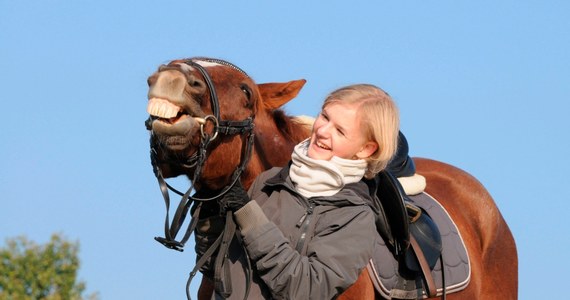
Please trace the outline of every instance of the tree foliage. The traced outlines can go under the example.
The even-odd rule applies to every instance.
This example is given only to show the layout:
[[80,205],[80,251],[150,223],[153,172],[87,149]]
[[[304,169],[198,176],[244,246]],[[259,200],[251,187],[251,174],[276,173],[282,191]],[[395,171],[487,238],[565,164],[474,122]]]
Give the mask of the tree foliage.
[[67,241],[59,235],[55,234],[51,236],[50,241],[43,245],[38,245],[24,237],[19,237],[7,240],[6,248],[0,248],[0,300],[25,300],[29,299],[64,300],[97,299],[96,293],[84,298],[85,283],[77,280],[77,274],[80,264],[78,256],[79,243]]

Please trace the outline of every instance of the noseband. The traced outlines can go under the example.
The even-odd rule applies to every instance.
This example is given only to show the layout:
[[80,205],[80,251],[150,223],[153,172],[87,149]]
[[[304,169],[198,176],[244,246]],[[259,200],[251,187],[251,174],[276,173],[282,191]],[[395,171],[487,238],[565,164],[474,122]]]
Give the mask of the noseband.
[[[165,237],[155,237],[155,239],[166,247],[173,250],[182,251],[185,244],[196,227],[201,207],[204,202],[218,199],[226,193],[239,179],[246,167],[252,152],[254,137],[253,130],[254,126],[253,122],[254,116],[249,117],[243,121],[225,120],[220,119],[219,102],[215,87],[210,76],[204,67],[198,63],[201,61],[215,63],[230,67],[247,76],[245,72],[233,64],[222,60],[201,57],[186,60],[184,63],[198,70],[204,79],[210,94],[212,114],[202,118],[195,118],[200,125],[201,142],[198,151],[187,159],[185,166],[190,168],[195,167],[191,185],[185,193],[180,192],[171,186],[165,181],[158,163],[157,151],[151,143],[151,163],[166,205],[165,232]],[[226,135],[246,134],[246,147],[239,166],[233,173],[229,184],[216,195],[209,198],[198,198],[190,195],[193,189],[193,185],[200,179],[202,168],[207,158],[209,144],[217,138],[219,134]],[[228,281],[223,283],[220,275],[223,268],[227,267],[227,253],[231,240],[235,233],[235,225],[232,212],[226,212],[226,227],[224,231],[198,262],[190,274],[187,286],[187,298],[191,299],[188,290],[190,282],[198,270],[213,253],[219,248],[218,258],[215,267],[215,280],[216,290],[227,296],[231,293],[231,285]],[[177,242],[176,237],[183,223],[191,205],[195,200],[197,204],[188,227],[182,239]],[[182,197],[171,223],[169,215],[170,205],[169,189]],[[207,122],[212,122],[214,126],[213,132],[209,134],[205,132],[204,127]],[[145,123],[152,135],[151,119]]]

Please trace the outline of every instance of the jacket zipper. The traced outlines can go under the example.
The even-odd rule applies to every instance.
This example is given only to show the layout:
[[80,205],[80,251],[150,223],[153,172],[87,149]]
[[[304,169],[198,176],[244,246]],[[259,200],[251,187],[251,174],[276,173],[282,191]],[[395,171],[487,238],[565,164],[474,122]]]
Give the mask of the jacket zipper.
[[306,212],[300,219],[297,224],[297,227],[301,227],[301,234],[298,241],[296,248],[296,249],[300,254],[303,249],[306,238],[306,236],[312,217],[314,209],[314,202],[311,200],[309,200],[309,204],[307,208]]

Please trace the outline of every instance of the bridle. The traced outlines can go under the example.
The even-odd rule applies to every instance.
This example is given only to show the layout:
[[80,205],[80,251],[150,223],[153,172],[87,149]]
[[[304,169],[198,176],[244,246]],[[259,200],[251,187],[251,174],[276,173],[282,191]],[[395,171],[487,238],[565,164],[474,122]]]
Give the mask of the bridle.
[[[180,192],[166,182],[158,163],[158,154],[152,142],[150,154],[154,173],[158,181],[161,192],[165,202],[166,210],[164,237],[155,237],[155,240],[172,250],[182,251],[185,244],[196,227],[203,202],[215,200],[221,197],[236,184],[246,167],[252,152],[254,138],[253,127],[254,114],[242,121],[228,120],[221,120],[220,115],[219,102],[215,88],[211,78],[206,70],[199,62],[206,62],[215,63],[230,67],[248,76],[245,72],[236,66],[223,60],[201,57],[196,57],[184,61],[184,63],[198,70],[206,83],[210,96],[212,114],[202,118],[196,118],[200,126],[201,139],[199,148],[183,165],[188,168],[195,168],[192,179],[192,184],[185,193]],[[194,188],[194,184],[199,180],[203,166],[208,156],[208,149],[212,141],[216,139],[219,134],[226,135],[246,135],[245,149],[239,166],[233,173],[229,184],[216,195],[206,198],[199,198],[190,195]],[[227,211],[225,216],[226,220],[224,230],[196,264],[189,277],[186,289],[187,298],[190,299],[189,287],[191,281],[197,272],[213,254],[217,249],[218,252],[214,268],[214,277],[215,289],[225,297],[229,297],[232,291],[229,275],[229,262],[228,253],[229,245],[236,232],[236,226],[233,220],[233,212]],[[182,197],[171,223],[169,214],[170,206],[169,189]],[[184,236],[177,242],[176,237],[193,202],[196,204]],[[214,126],[213,133],[208,133],[203,129],[207,122],[212,122]],[[247,299],[251,274],[251,267],[248,260],[248,283],[246,294]],[[148,130],[152,130],[152,118],[150,117],[145,123]]]

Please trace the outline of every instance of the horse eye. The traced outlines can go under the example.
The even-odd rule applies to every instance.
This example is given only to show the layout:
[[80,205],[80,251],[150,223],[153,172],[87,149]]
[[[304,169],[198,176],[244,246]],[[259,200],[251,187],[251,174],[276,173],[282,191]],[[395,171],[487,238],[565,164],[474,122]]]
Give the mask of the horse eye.
[[243,93],[244,92],[245,95],[249,102],[249,100],[251,100],[252,93],[250,89],[247,85],[243,84],[245,85],[241,85],[241,89]]

